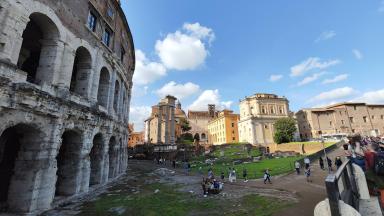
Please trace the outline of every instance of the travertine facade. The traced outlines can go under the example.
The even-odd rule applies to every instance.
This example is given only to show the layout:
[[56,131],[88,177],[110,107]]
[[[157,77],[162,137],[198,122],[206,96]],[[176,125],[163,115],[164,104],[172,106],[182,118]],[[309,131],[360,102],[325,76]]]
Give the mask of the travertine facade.
[[364,135],[382,135],[384,132],[384,105],[371,105],[363,103],[341,103],[322,108],[302,109],[296,113],[296,118],[298,122],[299,130],[301,139],[308,140],[315,138],[328,137],[338,137],[345,136],[349,134],[358,133]]
[[216,106],[212,104],[208,104],[208,110],[206,111],[200,111],[188,110],[188,120],[192,129],[188,132],[191,133],[194,137],[197,133],[198,134],[200,138],[200,144],[208,144],[208,127],[209,121],[210,121],[216,117],[218,113],[216,110]]
[[260,93],[246,98],[240,101],[240,118],[238,128],[239,126],[239,142],[247,142],[256,145],[261,145],[266,146],[274,143],[273,139],[274,129],[274,124],[277,119],[289,116],[289,103],[287,99],[283,97],[279,97],[273,94],[260,94]]
[[233,111],[229,110],[224,110],[220,112],[219,112],[217,117],[209,121],[208,128],[208,132],[209,136],[208,143],[210,144],[217,145],[231,143],[235,143],[239,142],[238,130],[238,126],[239,114],[234,114]]
[[177,138],[181,135],[181,128],[179,123],[181,118],[184,118],[180,103],[176,103],[176,98],[172,96],[168,95],[160,101],[158,105],[152,107],[152,111],[151,115],[145,122],[145,142],[147,143],[172,145],[176,143]]
[[128,117],[132,83],[132,77],[135,65],[134,50],[131,34],[125,17],[118,1],[112,0],[79,0],[75,1],[61,0],[0,0],[0,7],[0,100],[0,210],[13,213],[34,215],[51,208],[58,201],[86,193],[91,189],[102,185],[124,173],[127,166]]

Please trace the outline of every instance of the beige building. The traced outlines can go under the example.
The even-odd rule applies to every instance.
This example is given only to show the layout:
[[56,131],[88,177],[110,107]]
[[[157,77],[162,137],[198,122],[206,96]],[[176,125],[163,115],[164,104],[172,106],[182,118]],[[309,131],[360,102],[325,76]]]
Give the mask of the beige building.
[[168,95],[160,101],[158,105],[152,106],[152,111],[151,115],[145,122],[145,136],[144,140],[146,143],[161,144],[175,144],[176,140],[180,136],[182,132],[180,122],[181,118],[186,118],[185,112],[181,109],[181,105],[178,101],[176,104],[176,98]]
[[199,135],[200,139],[200,144],[207,144],[208,142],[208,123],[217,116],[218,112],[217,113],[215,105],[211,104],[208,105],[208,110],[206,111],[198,111],[188,110],[188,118],[191,128],[192,129],[188,132],[195,136],[197,134]]
[[209,120],[208,127],[208,138],[209,136],[208,143],[211,144],[216,145],[239,142],[238,129],[238,121],[240,117],[239,114],[234,114],[233,111],[229,110],[224,110],[220,112],[219,112],[218,116],[210,121]]
[[238,126],[239,128],[239,142],[246,142],[250,143],[254,145],[261,145],[266,146],[275,142],[273,140],[274,128],[274,124],[277,119],[289,116],[289,101],[284,97],[279,97],[273,94],[266,94],[258,93],[240,101],[240,118]]
[[348,135],[348,134],[357,133],[364,135],[381,135],[384,131],[384,105],[371,105],[363,103],[340,103],[322,108],[304,109],[297,112],[296,117],[298,122],[300,135],[301,139],[306,140],[323,137],[340,137]]

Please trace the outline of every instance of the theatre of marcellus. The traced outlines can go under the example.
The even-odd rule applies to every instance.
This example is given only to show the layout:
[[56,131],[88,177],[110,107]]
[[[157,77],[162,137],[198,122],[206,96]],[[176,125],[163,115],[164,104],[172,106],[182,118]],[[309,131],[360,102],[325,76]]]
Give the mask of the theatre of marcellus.
[[83,195],[104,185],[120,176],[125,172],[127,165],[128,117],[135,61],[133,39],[125,16],[118,0],[0,0],[0,185],[0,214],[5,212],[20,215],[35,215],[52,208],[62,200],[67,200]]

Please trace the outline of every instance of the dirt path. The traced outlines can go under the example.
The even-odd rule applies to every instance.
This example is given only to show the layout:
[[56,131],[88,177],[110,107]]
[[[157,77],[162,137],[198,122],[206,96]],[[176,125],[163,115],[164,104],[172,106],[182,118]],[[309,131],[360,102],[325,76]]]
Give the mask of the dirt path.
[[[248,194],[254,194],[286,200],[293,204],[280,212],[274,214],[278,216],[283,215],[293,215],[308,216],[313,215],[313,210],[316,204],[326,198],[324,180],[328,172],[320,169],[318,165],[318,161],[314,161],[312,165],[313,182],[307,183],[303,172],[300,176],[293,173],[287,175],[272,177],[272,184],[264,184],[261,179],[244,182],[240,180],[234,183],[225,182],[224,187],[224,191],[217,196],[209,198],[210,199],[237,200]],[[129,161],[129,167],[126,175],[121,177],[117,182],[100,190],[91,192],[89,195],[62,205],[44,214],[45,216],[70,215],[90,215],[86,212],[83,212],[84,206],[95,201],[102,195],[110,195],[122,193],[128,196],[133,194],[140,193],[141,187],[155,182],[181,185],[178,190],[191,194],[198,199],[207,199],[203,197],[200,183],[203,177],[199,175],[188,175],[181,169],[173,169],[168,166],[160,166],[150,161],[135,161]],[[337,149],[328,156],[332,159],[337,155],[341,154],[341,150]],[[120,211],[124,212],[124,208],[120,209],[110,209],[113,211]],[[115,215],[125,215],[123,213]]]

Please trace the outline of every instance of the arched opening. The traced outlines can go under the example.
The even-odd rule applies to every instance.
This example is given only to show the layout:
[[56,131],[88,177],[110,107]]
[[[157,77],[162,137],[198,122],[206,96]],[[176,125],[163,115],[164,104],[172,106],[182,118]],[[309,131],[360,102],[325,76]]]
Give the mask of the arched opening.
[[206,134],[204,133],[201,134],[201,139],[204,140],[206,139]]
[[18,68],[26,72],[27,72],[27,81],[32,83],[39,84],[43,81],[48,81],[53,75],[53,70],[55,61],[56,51],[56,47],[55,43],[59,37],[59,33],[57,27],[51,19],[45,15],[40,13],[34,13],[29,17],[30,19],[24,31],[22,36],[23,40],[17,64]]
[[88,84],[90,79],[89,79],[91,75],[92,63],[91,55],[87,49],[83,47],[79,47],[76,52],[73,68],[70,86],[70,91],[85,97],[87,97],[88,93]]
[[95,136],[93,140],[93,146],[90,153],[91,170],[90,179],[90,186],[94,185],[99,184],[101,183],[102,173],[102,167],[103,147],[103,138],[101,133],[100,133],[96,135]]
[[62,143],[58,154],[56,158],[58,167],[57,172],[57,176],[55,196],[57,197],[62,196],[69,196],[77,193],[77,180],[79,169],[80,154],[82,145],[82,138],[80,133],[76,131],[70,130],[63,133],[62,138]]
[[116,113],[118,112],[117,107],[118,109],[118,104],[120,85],[117,79],[115,82],[114,98],[113,107]]
[[[40,148],[42,142],[42,134],[35,128],[24,124],[20,124],[4,130],[0,137],[0,205],[1,207],[0,212],[8,211],[29,211],[34,194],[39,187],[35,183],[33,174],[37,174],[38,170],[32,168],[35,161],[30,157],[33,152]],[[21,193],[23,196],[22,200],[20,197]]]
[[107,108],[108,100],[109,84],[110,80],[110,76],[108,71],[105,67],[101,70],[100,74],[98,90],[98,94],[97,99],[99,104],[104,107]]
[[113,178],[117,175],[118,149],[118,143],[115,137],[111,137],[110,141],[109,142],[109,148],[108,152],[109,158],[109,169],[108,178]]

